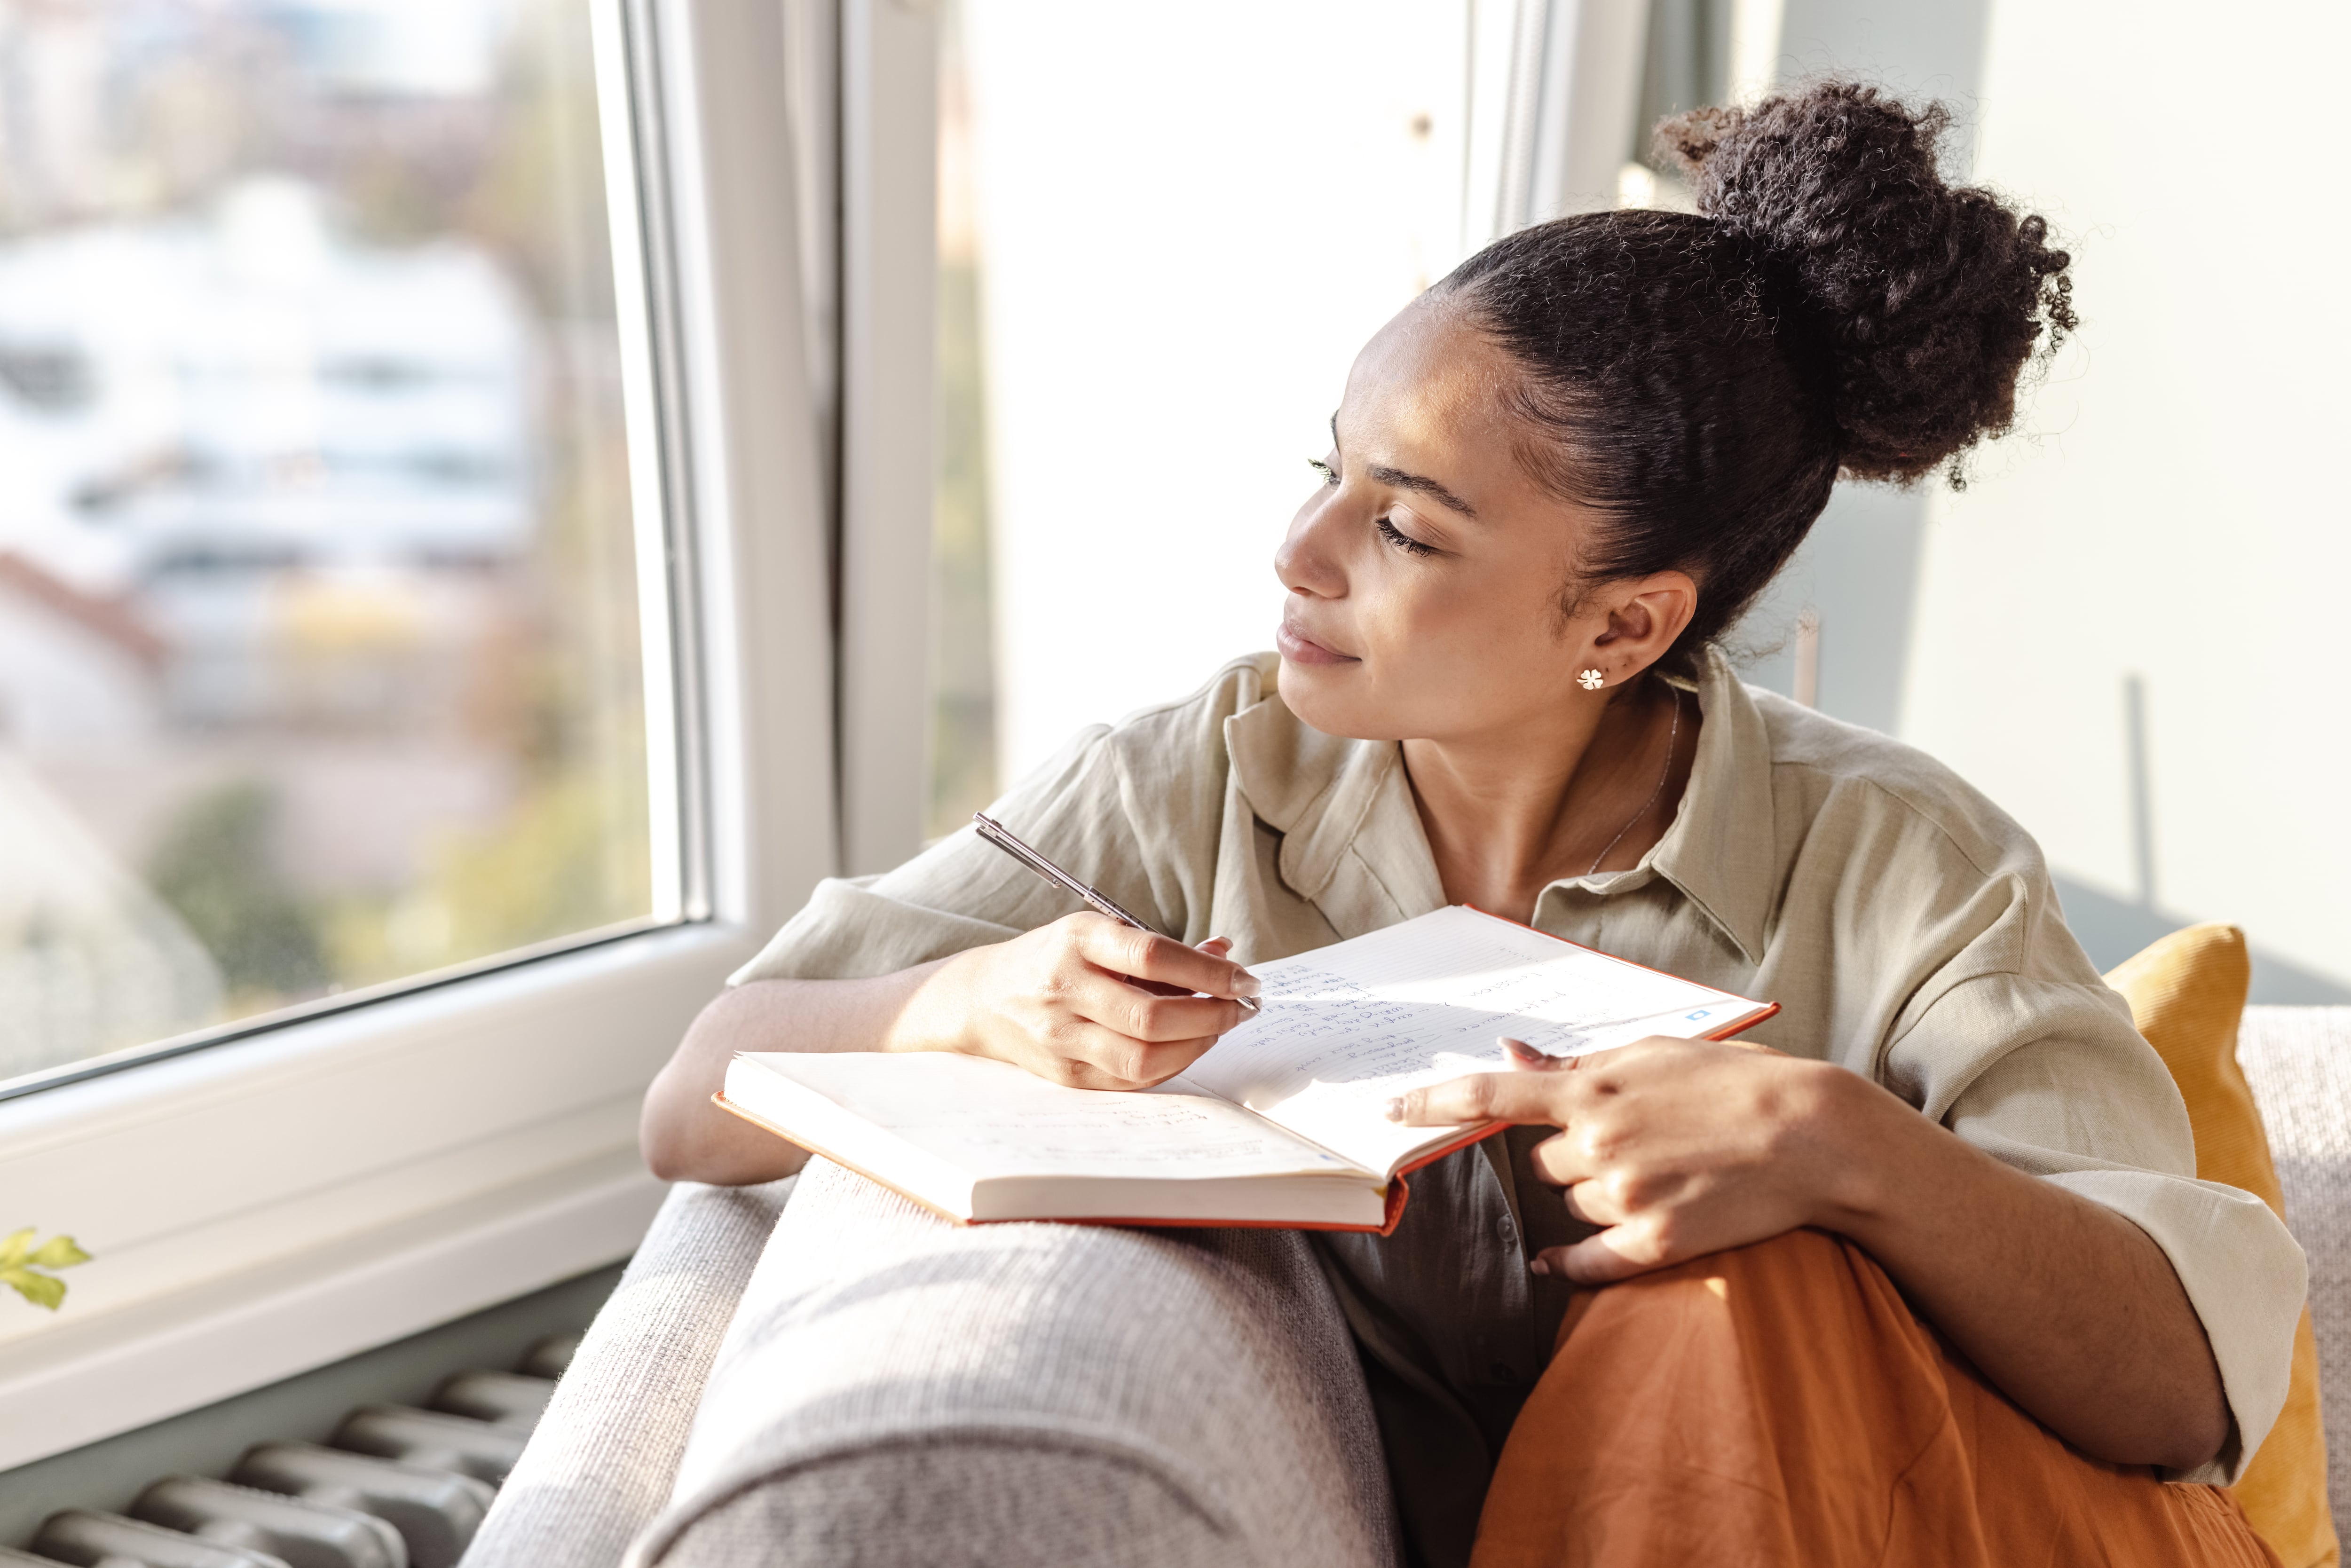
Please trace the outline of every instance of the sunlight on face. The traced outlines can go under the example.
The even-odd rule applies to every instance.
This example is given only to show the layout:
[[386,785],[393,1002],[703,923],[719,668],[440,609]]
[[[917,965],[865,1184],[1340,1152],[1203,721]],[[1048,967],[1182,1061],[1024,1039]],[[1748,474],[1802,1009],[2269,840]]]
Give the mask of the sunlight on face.
[[1597,515],[1541,490],[1523,471],[1511,448],[1524,429],[1504,402],[1519,370],[1508,355],[1441,300],[1424,298],[1384,326],[1356,359],[1334,424],[1325,481],[1298,511],[1274,564],[1290,592],[1278,638],[1283,702],[1306,723],[1328,734],[1371,739],[1465,739],[1499,736],[1585,698],[1574,683],[1608,624],[1602,606],[1562,622],[1558,600]]

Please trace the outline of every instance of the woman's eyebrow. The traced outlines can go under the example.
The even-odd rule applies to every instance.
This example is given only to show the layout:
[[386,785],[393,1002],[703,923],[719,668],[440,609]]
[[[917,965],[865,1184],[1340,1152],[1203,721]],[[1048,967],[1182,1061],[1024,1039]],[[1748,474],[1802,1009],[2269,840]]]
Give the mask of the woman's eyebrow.
[[1426,496],[1464,517],[1474,520],[1477,515],[1473,507],[1435,480],[1385,466],[1374,465],[1368,470],[1371,478],[1378,484]]
[[[1473,507],[1436,480],[1383,465],[1374,465],[1367,471],[1374,483],[1425,496],[1474,521],[1478,515]],[[1331,422],[1333,452],[1342,452],[1334,415]]]

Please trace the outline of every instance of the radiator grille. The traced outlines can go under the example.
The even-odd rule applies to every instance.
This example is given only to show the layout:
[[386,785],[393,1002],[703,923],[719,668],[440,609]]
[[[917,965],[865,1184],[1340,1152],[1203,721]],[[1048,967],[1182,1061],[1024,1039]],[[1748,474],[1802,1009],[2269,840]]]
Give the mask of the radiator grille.
[[455,1568],[524,1446],[580,1340],[569,1333],[537,1343],[513,1372],[463,1370],[443,1380],[424,1408],[370,1404],[349,1412],[324,1446],[288,1441],[256,1444],[224,1479],[172,1474],[148,1485],[124,1515],[69,1508],[48,1516],[25,1552],[0,1546],[0,1563],[89,1568]]

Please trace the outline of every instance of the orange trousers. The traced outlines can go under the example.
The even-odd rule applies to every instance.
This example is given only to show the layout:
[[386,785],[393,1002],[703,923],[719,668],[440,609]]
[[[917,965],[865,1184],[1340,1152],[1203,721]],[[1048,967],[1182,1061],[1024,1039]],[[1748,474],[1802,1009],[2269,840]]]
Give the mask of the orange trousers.
[[1852,1243],[1818,1231],[1800,1231],[1575,1297],[1550,1364],[1507,1439],[1481,1518],[1471,1568],[1627,1568],[1705,1563],[1710,1568],[2278,1568],[2230,1495],[2217,1487],[2159,1483],[2148,1469],[2111,1466],[2080,1455],[2001,1396],[1915,1316],[1878,1265]]

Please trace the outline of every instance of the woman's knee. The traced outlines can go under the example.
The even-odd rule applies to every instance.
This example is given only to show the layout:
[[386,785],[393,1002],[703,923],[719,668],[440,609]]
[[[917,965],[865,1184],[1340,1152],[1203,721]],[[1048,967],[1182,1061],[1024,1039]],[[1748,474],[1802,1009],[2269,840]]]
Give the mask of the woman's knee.
[[1571,1383],[1588,1381],[1602,1365],[1637,1358],[1672,1363],[1671,1396],[1719,1413],[1740,1408],[1762,1427],[1912,1432],[1934,1426],[1949,1408],[1949,1369],[1934,1332],[1914,1314],[1882,1269],[1857,1245],[1828,1232],[1804,1229],[1698,1259],[1593,1291],[1570,1307],[1548,1374]]
[[1576,1295],[1561,1330],[1560,1344],[1594,1322],[1632,1316],[1673,1318],[1684,1332],[1711,1324],[1725,1329],[1743,1327],[1750,1333],[1816,1335],[1838,1324],[1851,1329],[1872,1323],[1888,1327],[1911,1317],[1885,1273],[1857,1246],[1827,1232],[1801,1228],[1759,1242],[1703,1256]]

